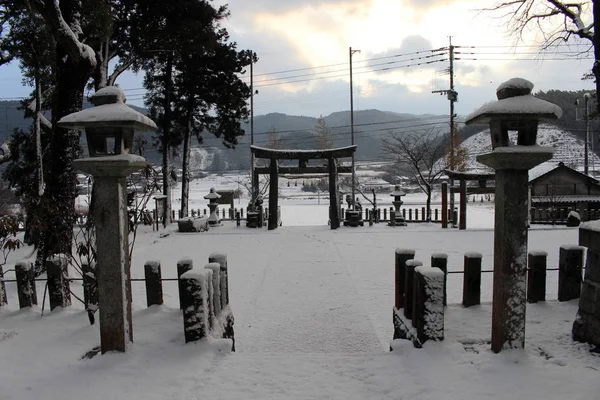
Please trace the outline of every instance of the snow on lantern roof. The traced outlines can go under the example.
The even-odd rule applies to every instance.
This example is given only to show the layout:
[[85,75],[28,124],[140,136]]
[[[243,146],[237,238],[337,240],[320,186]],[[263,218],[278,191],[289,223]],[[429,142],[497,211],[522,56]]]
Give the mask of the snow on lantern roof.
[[400,187],[396,185],[393,192],[390,193],[391,196],[402,196],[406,195],[406,193],[400,189]]
[[133,109],[125,104],[125,95],[121,89],[115,86],[112,86],[101,89],[92,96],[91,101],[94,105],[94,107],[70,114],[62,118],[58,121],[58,125],[64,128],[77,129],[81,129],[103,127],[125,127],[140,131],[156,130],[157,126],[151,119]]
[[214,188],[211,188],[209,194],[205,195],[204,198],[205,199],[211,200],[220,198],[222,196],[217,193],[216,193]]
[[497,89],[497,101],[493,101],[485,104],[478,109],[467,116],[464,124],[487,124],[494,120],[509,120],[517,118],[521,120],[550,120],[562,117],[562,110],[557,105],[534,97],[530,94],[533,88],[533,83],[521,78],[514,78],[501,84]]

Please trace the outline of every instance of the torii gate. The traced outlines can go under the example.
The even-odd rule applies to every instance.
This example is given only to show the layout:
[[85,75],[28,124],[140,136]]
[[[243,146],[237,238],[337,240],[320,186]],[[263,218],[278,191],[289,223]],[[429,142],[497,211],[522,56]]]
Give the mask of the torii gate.
[[[337,229],[340,225],[340,215],[337,186],[338,182],[338,173],[352,173],[352,166],[337,166],[336,160],[340,158],[351,157],[358,147],[354,145],[345,147],[319,150],[271,149],[251,145],[251,151],[255,158],[270,160],[270,167],[254,167],[254,181],[258,183],[258,175],[263,174],[270,174],[268,230],[276,229],[278,225],[277,211],[278,207],[278,179],[279,173],[307,174],[328,173],[329,177],[329,190],[330,206],[329,215],[331,229]],[[299,160],[299,167],[279,167],[277,160],[294,160]],[[328,166],[306,166],[309,159],[328,159]]]

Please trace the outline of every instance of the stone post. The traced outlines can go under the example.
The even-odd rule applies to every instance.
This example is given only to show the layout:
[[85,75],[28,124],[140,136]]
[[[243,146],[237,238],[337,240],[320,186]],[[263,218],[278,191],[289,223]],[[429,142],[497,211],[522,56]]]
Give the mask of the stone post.
[[482,254],[474,252],[469,252],[464,255],[464,265],[463,298],[462,303],[463,307],[468,307],[480,304],[481,292],[481,272]]
[[19,302],[19,307],[22,308],[30,307],[37,304],[37,295],[35,283],[35,276],[32,262],[23,260],[16,263],[15,266],[15,272]]
[[447,229],[448,225],[448,183],[444,181],[443,183],[442,181],[442,191],[441,206],[441,210],[442,228]]
[[147,307],[154,305],[161,305],[164,303],[163,296],[161,265],[159,261],[148,261],[144,264],[145,280],[146,293],[147,303]]
[[87,311],[92,314],[97,311],[99,302],[98,295],[98,286],[96,270],[96,266],[95,262],[90,263],[92,264],[84,263],[82,264],[83,286],[83,291],[85,307]]
[[395,251],[395,298],[394,307],[397,309],[404,307],[405,289],[405,280],[406,262],[409,260],[414,259],[415,254],[415,250],[409,249],[405,249],[397,248]]
[[564,245],[560,247],[559,256],[559,268],[558,291],[558,300],[561,302],[579,298],[580,297],[583,272],[583,264],[584,248],[580,246],[571,245]]
[[186,258],[180,259],[177,263],[177,267],[178,285],[179,291],[180,309],[183,309],[184,306],[183,301],[183,295],[184,291],[183,284],[181,280],[181,277],[184,273],[193,269],[193,260]]
[[590,221],[581,225],[579,229],[579,244],[588,247],[586,262],[585,279],[583,283],[577,316],[572,329],[572,335],[574,340],[589,343],[597,348],[600,347],[600,221]]
[[51,310],[53,310],[57,307],[67,307],[71,305],[70,288],[68,277],[68,264],[65,255],[58,255],[47,260],[46,264],[48,287],[49,301]]
[[544,251],[530,251],[528,254],[528,267],[527,290],[527,303],[536,303],[539,301],[545,301],[546,291],[547,258],[547,253]]
[[446,306],[447,304],[447,253],[433,253],[431,256],[431,268],[438,268],[444,273],[443,286],[443,305]]
[[422,262],[414,259],[406,261],[405,282],[404,313],[405,317],[412,320],[414,297],[414,269],[417,267],[422,266]]
[[417,266],[414,271],[414,311],[412,320],[413,326],[416,330],[419,341],[422,344],[428,340],[444,340],[444,315],[443,298],[444,272],[437,268],[433,268],[424,266]]
[[466,179],[462,178],[460,181],[460,194],[459,217],[459,230],[465,230],[467,226],[467,192]]
[[203,270],[197,271],[189,270],[180,276],[180,280],[182,289],[182,302],[185,342],[187,343],[201,339],[208,335],[209,325],[208,292],[208,270]]
[[209,263],[204,268],[212,271],[212,276],[213,296],[212,303],[214,307],[214,313],[217,317],[221,312],[221,297],[220,264],[215,262]]
[[8,303],[7,300],[6,289],[4,279],[4,274],[2,268],[2,266],[0,266],[0,308]]
[[102,159],[94,158],[74,160],[74,164],[77,169],[93,175],[97,195],[94,216],[96,223],[96,243],[97,247],[96,272],[100,313],[101,353],[103,354],[109,351],[126,351],[127,344],[133,341],[133,333],[131,303],[130,261],[129,256],[127,205],[127,188],[126,177],[133,172],[145,167],[147,163],[142,157],[129,155],[111,157],[106,157]]
[[[498,101],[485,104],[467,117],[465,124],[487,124],[490,128],[492,152],[477,156],[477,161],[495,170],[495,217],[494,240],[494,263],[492,321],[492,351],[497,353],[504,349],[524,347],[525,335],[528,223],[528,170],[552,157],[555,149],[537,145],[537,128],[540,121],[558,119],[562,114],[561,108],[553,104],[536,98],[532,95],[533,84],[521,78],[514,78],[499,85],[496,92]],[[508,132],[517,131],[516,144]]]
[[215,252],[210,254],[208,259],[209,263],[218,263],[220,267],[220,280],[221,302],[221,309],[225,308],[229,303],[229,289],[228,276],[227,255],[224,253]]

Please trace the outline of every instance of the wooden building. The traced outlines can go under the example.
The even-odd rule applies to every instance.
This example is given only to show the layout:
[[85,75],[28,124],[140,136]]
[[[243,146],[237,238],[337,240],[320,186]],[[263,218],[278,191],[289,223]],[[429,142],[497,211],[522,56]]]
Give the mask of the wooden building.
[[561,163],[552,167],[547,164],[531,171],[529,184],[530,188],[531,223],[565,223],[570,211],[576,211],[580,216],[582,221],[593,220],[600,218],[600,181],[571,168]]

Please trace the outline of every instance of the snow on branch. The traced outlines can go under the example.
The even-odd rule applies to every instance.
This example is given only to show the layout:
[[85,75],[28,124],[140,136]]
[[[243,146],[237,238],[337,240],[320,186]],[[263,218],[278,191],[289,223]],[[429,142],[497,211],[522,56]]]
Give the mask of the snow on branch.
[[91,67],[95,67],[97,62],[94,50],[89,46],[79,41],[78,36],[79,32],[75,33],[64,19],[61,11],[58,2],[54,0],[33,0],[32,3],[42,15],[51,28],[56,40],[66,47],[70,56],[75,62],[87,61]]

